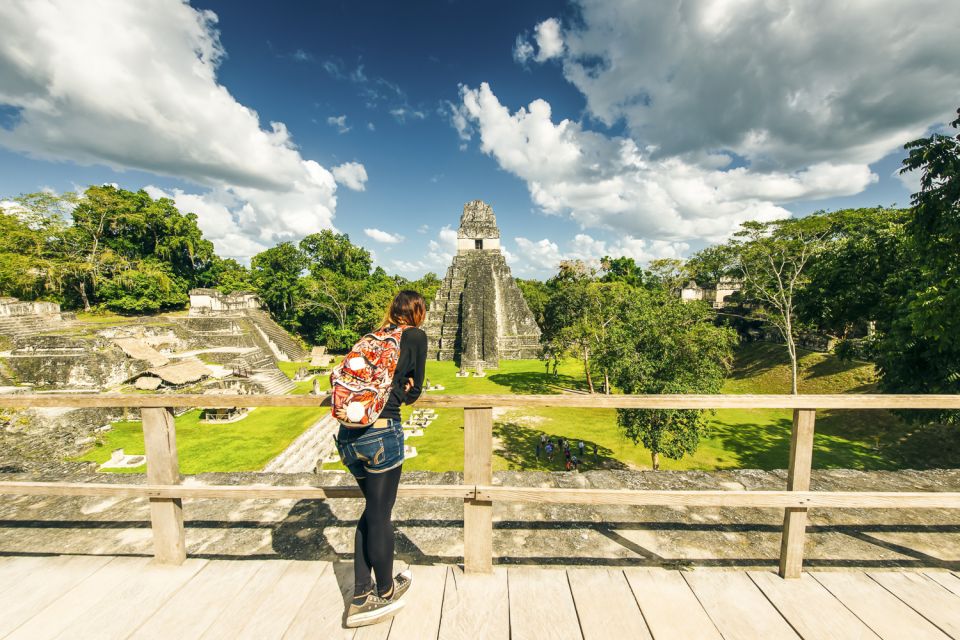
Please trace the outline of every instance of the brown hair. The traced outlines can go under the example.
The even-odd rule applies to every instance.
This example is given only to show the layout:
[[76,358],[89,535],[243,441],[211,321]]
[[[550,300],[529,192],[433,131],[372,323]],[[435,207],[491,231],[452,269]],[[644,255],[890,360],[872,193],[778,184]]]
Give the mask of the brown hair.
[[412,290],[400,290],[387,309],[382,323],[382,327],[389,325],[410,325],[418,327],[423,323],[426,315],[426,304],[420,293]]

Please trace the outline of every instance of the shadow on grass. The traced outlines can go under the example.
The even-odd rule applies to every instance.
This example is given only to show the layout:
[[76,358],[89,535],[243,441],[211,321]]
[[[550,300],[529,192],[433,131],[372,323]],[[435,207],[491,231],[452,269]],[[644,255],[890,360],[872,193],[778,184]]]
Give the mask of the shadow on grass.
[[512,393],[519,394],[555,394],[564,388],[585,389],[585,382],[564,374],[557,375],[534,372],[517,372],[515,373],[497,373],[488,375],[489,380],[496,384],[509,387]]
[[[513,469],[527,471],[531,470],[556,471],[565,469],[565,456],[558,446],[554,451],[552,460],[547,459],[546,452],[542,450],[537,458],[537,446],[542,434],[558,443],[560,436],[512,422],[497,422],[494,426],[494,437],[499,440],[500,448],[494,452],[509,462]],[[583,440],[585,448],[581,470],[602,469],[628,469],[627,465],[615,458],[613,450],[589,440]],[[571,454],[579,456],[577,446],[571,446]],[[597,450],[596,463],[593,453],[595,445]],[[579,440],[572,440],[570,445],[575,445]]]
[[[890,420],[889,414],[885,417],[877,416],[878,412],[866,412],[836,411],[818,415],[814,440],[813,468],[845,468],[861,470],[885,470],[898,468],[896,438],[885,440],[884,429],[876,424],[868,424],[870,420]],[[736,417],[717,416],[712,422],[711,436],[722,441],[724,449],[736,454],[740,468],[783,469],[788,467],[792,424],[792,418],[787,414],[782,417],[775,417],[751,422],[750,417]]]

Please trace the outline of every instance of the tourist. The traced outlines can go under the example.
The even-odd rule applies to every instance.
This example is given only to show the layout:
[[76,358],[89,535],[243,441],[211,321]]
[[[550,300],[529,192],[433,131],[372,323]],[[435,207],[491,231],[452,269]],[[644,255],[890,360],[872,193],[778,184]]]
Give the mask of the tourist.
[[547,455],[548,460],[551,461],[553,460],[553,453],[554,449],[552,440],[547,443],[545,450]]
[[536,457],[539,461],[541,450],[541,445],[539,441],[538,441],[536,445]]
[[570,471],[572,464],[571,459],[569,456],[566,458],[565,465],[566,471]]
[[409,570],[393,576],[394,546],[394,532],[391,518],[404,461],[404,439],[399,405],[414,403],[421,395],[424,379],[427,344],[426,334],[419,328],[425,319],[426,307],[421,294],[410,290],[402,290],[397,294],[387,310],[381,329],[388,330],[403,327],[392,386],[383,409],[373,424],[365,427],[349,427],[341,424],[336,440],[338,451],[344,464],[355,477],[365,500],[365,507],[356,527],[354,558],[354,594],[348,609],[346,624],[351,627],[377,623],[394,615],[404,604],[401,598],[410,586],[411,576]]
[[585,449],[585,444],[581,439],[578,443],[578,449],[580,458],[583,458]]
[[579,472],[579,470],[580,458],[574,455],[571,460],[572,465],[575,472]]
[[596,443],[594,443],[593,446],[593,453],[594,463],[597,464],[599,463],[598,451],[598,447]]

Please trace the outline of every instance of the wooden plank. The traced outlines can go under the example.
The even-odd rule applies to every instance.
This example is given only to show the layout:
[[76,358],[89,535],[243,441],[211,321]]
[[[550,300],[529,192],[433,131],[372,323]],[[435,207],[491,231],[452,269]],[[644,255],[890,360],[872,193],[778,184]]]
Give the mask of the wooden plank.
[[866,492],[705,490],[699,491],[671,490],[570,489],[477,485],[477,499],[510,502],[563,503],[582,504],[614,504],[648,506],[704,506],[781,507],[888,508],[960,508],[960,492]]
[[786,621],[745,573],[739,571],[707,570],[684,572],[683,576],[707,613],[726,640],[763,638],[769,640],[777,638],[794,639],[799,637]]
[[[141,410],[144,439],[147,462],[147,479],[150,484],[171,485],[180,484],[180,478],[176,444],[174,417],[172,408],[145,408]],[[158,563],[178,565],[186,559],[184,525],[181,498],[150,498],[151,521],[155,558]]]
[[952,573],[945,571],[927,571],[925,575],[953,593],[960,596],[960,577]]
[[510,628],[512,640],[537,640],[542,638],[579,640],[583,638],[581,631],[576,608],[565,571],[553,569],[525,568],[514,567],[508,570],[508,577],[510,609]]
[[13,590],[9,590],[0,602],[0,637],[5,636],[40,612],[51,603],[108,563],[111,558],[106,556],[63,556],[49,560],[36,571],[21,578]]
[[[313,486],[217,485],[196,486],[141,484],[31,482],[18,482],[2,481],[0,485],[0,494],[21,495],[57,495],[174,498],[216,498],[241,500],[256,499],[318,499],[361,498],[362,494],[357,486],[339,486],[317,487]],[[475,494],[473,485],[399,485],[398,497],[473,498]]]
[[257,606],[254,612],[236,638],[254,640],[275,638],[279,640],[284,634],[324,570],[324,565],[310,561],[293,561],[277,582]]
[[882,572],[868,572],[870,577],[896,596],[949,636],[960,639],[960,597],[920,573],[895,571]]
[[658,640],[677,638],[695,638],[699,640],[723,640],[721,635],[682,576],[680,572],[657,568],[651,569],[626,569],[624,573],[651,633],[654,638]]
[[900,640],[907,637],[913,640],[943,639],[948,637],[933,625],[861,571],[824,571],[807,573],[813,577],[879,636],[885,640]]
[[[464,485],[488,484],[492,483],[492,429],[493,425],[492,408],[464,408]],[[492,569],[492,502],[488,500],[466,499],[464,503],[464,568],[467,573],[490,573]]]
[[35,572],[51,559],[51,556],[13,556],[11,557],[5,557],[2,564],[0,564],[0,599],[3,598],[7,590],[16,589],[20,581],[23,577]]
[[394,619],[390,629],[390,639],[395,640],[404,640],[408,638],[437,638],[439,631],[445,586],[448,571],[446,566],[435,565],[412,567],[413,581],[408,592],[404,597],[407,601],[406,605]]
[[129,637],[131,631],[163,605],[174,593],[191,579],[208,561],[201,559],[190,559],[179,565],[148,564],[143,570],[113,588],[101,593],[101,598],[57,637],[64,640],[80,638],[96,638],[100,640],[120,639]]
[[807,574],[796,580],[784,580],[772,572],[749,572],[749,576],[792,627],[800,636],[807,639],[864,640],[876,639],[878,636],[819,583]]
[[622,571],[609,569],[569,569],[567,575],[571,592],[573,596],[581,631],[586,640],[605,640],[609,638],[627,638],[639,640],[652,638],[628,583]]
[[446,578],[439,637],[440,640],[507,640],[510,636],[510,616],[508,596],[508,581],[506,568],[495,568],[491,574],[478,574],[466,575],[458,567],[451,567]]
[[[808,491],[810,486],[815,418],[815,411],[807,409],[794,410],[787,482],[787,491]],[[780,554],[779,573],[781,577],[793,579],[801,577],[807,509],[790,507],[785,510]]]
[[277,584],[283,574],[293,562],[289,560],[272,560],[260,564],[253,576],[249,579],[244,587],[228,604],[208,627],[201,637],[205,639],[234,639],[241,633],[260,605],[266,599]]
[[181,589],[165,603],[136,630],[134,636],[139,639],[199,638],[217,617],[240,592],[262,563],[271,561],[242,561],[210,561]]
[[103,596],[104,592],[112,590],[146,567],[150,558],[143,557],[116,557],[24,623],[6,638],[13,640],[46,640],[56,637],[71,627],[76,619],[83,615],[95,605]]
[[[297,613],[290,623],[284,636],[285,640],[306,640],[315,638],[349,640],[354,638],[355,630],[345,628],[343,624],[345,609],[343,590],[338,583],[332,564],[328,562],[319,562],[323,569],[316,582]],[[352,591],[352,585],[344,587]]]
[[[591,394],[521,395],[504,394],[490,395],[459,395],[429,394],[419,398],[416,405],[426,407],[556,407],[682,409],[740,408],[773,409],[960,409],[960,394],[747,394],[713,395],[682,394],[618,395]],[[95,394],[0,394],[0,406],[15,408],[42,407],[129,407],[133,408],[192,407],[198,408],[231,406],[242,407],[329,407],[330,396],[257,394],[220,395],[188,394],[132,394],[104,393]]]

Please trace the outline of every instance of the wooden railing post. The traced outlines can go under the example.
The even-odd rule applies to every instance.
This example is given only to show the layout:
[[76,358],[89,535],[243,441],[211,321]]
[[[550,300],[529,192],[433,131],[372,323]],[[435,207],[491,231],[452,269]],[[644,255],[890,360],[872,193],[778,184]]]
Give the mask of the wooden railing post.
[[[489,485],[492,481],[492,438],[493,416],[491,407],[464,408],[464,484],[473,485]],[[492,501],[464,499],[464,569],[466,573],[490,573],[492,569]]]
[[[141,413],[147,463],[147,480],[149,484],[159,484],[176,485],[180,484],[180,479],[176,441],[174,414],[172,408],[142,408]],[[154,547],[155,561],[162,564],[182,564],[186,558],[182,500],[178,498],[150,498],[151,519]]]
[[[810,486],[815,416],[815,409],[794,409],[787,487],[787,491],[808,491]],[[799,578],[802,570],[803,553],[807,512],[807,508],[791,508],[785,510],[780,556],[779,575],[784,578]]]

